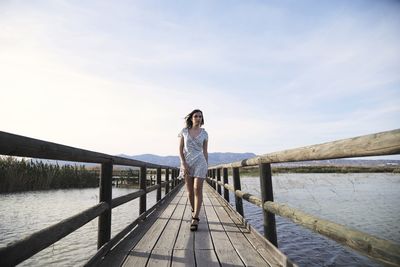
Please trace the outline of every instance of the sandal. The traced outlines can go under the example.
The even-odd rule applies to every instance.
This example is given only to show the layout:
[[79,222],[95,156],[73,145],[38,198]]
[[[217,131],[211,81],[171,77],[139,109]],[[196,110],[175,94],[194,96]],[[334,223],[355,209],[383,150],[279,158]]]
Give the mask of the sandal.
[[[198,224],[200,220],[199,218],[192,217],[192,221],[193,220],[191,224],[190,229],[192,231],[197,231],[198,227]],[[197,221],[197,223],[193,223],[196,221]]]

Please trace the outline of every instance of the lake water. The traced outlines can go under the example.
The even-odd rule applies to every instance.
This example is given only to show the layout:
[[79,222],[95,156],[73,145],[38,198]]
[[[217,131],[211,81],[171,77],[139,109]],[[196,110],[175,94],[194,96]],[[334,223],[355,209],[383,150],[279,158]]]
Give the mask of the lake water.
[[[276,202],[284,203],[319,217],[337,222],[356,229],[400,244],[400,174],[278,174],[273,176],[274,196]],[[75,214],[98,203],[98,188],[78,189],[26,192],[0,195],[0,246],[4,247],[7,243],[17,240]],[[330,240],[277,216],[278,247],[300,266],[381,266],[367,258]],[[90,222],[83,227],[27,260],[19,266],[81,266],[96,252],[97,234],[97,219]],[[137,217],[139,200],[136,199],[113,210],[112,237]],[[244,201],[245,216],[256,229],[262,232],[262,209]],[[260,196],[258,178],[242,177],[242,190]],[[135,191],[134,189],[113,188],[113,198]],[[147,204],[150,208],[155,202],[156,192],[152,191],[148,197]]]

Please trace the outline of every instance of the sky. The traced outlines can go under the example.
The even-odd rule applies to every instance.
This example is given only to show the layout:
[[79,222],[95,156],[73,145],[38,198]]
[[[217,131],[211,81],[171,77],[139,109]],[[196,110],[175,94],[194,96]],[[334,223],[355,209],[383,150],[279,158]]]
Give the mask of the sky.
[[0,130],[16,134],[113,155],[120,154],[135,155],[147,153],[165,155],[178,155],[178,134],[184,126],[184,116],[197,107],[204,112],[205,127],[209,135],[209,152],[248,152],[263,154],[400,128],[400,1],[234,1],[134,1],[0,0]]

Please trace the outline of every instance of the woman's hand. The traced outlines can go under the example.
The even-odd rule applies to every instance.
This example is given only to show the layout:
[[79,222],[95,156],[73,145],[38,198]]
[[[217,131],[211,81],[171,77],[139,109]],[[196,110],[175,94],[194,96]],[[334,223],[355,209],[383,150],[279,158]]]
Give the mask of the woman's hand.
[[183,168],[184,172],[185,175],[189,175],[189,166],[186,162],[182,162],[181,164],[181,168]]

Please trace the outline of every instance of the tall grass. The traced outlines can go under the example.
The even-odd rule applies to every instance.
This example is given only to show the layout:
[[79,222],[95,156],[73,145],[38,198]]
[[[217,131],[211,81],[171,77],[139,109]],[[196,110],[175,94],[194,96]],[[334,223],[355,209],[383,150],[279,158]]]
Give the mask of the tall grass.
[[64,165],[62,166],[49,164],[38,161],[19,159],[12,157],[0,157],[0,193],[5,193],[22,191],[37,190],[59,189],[66,188],[79,188],[94,187],[98,186],[98,174],[87,169],[83,166],[71,165]]

